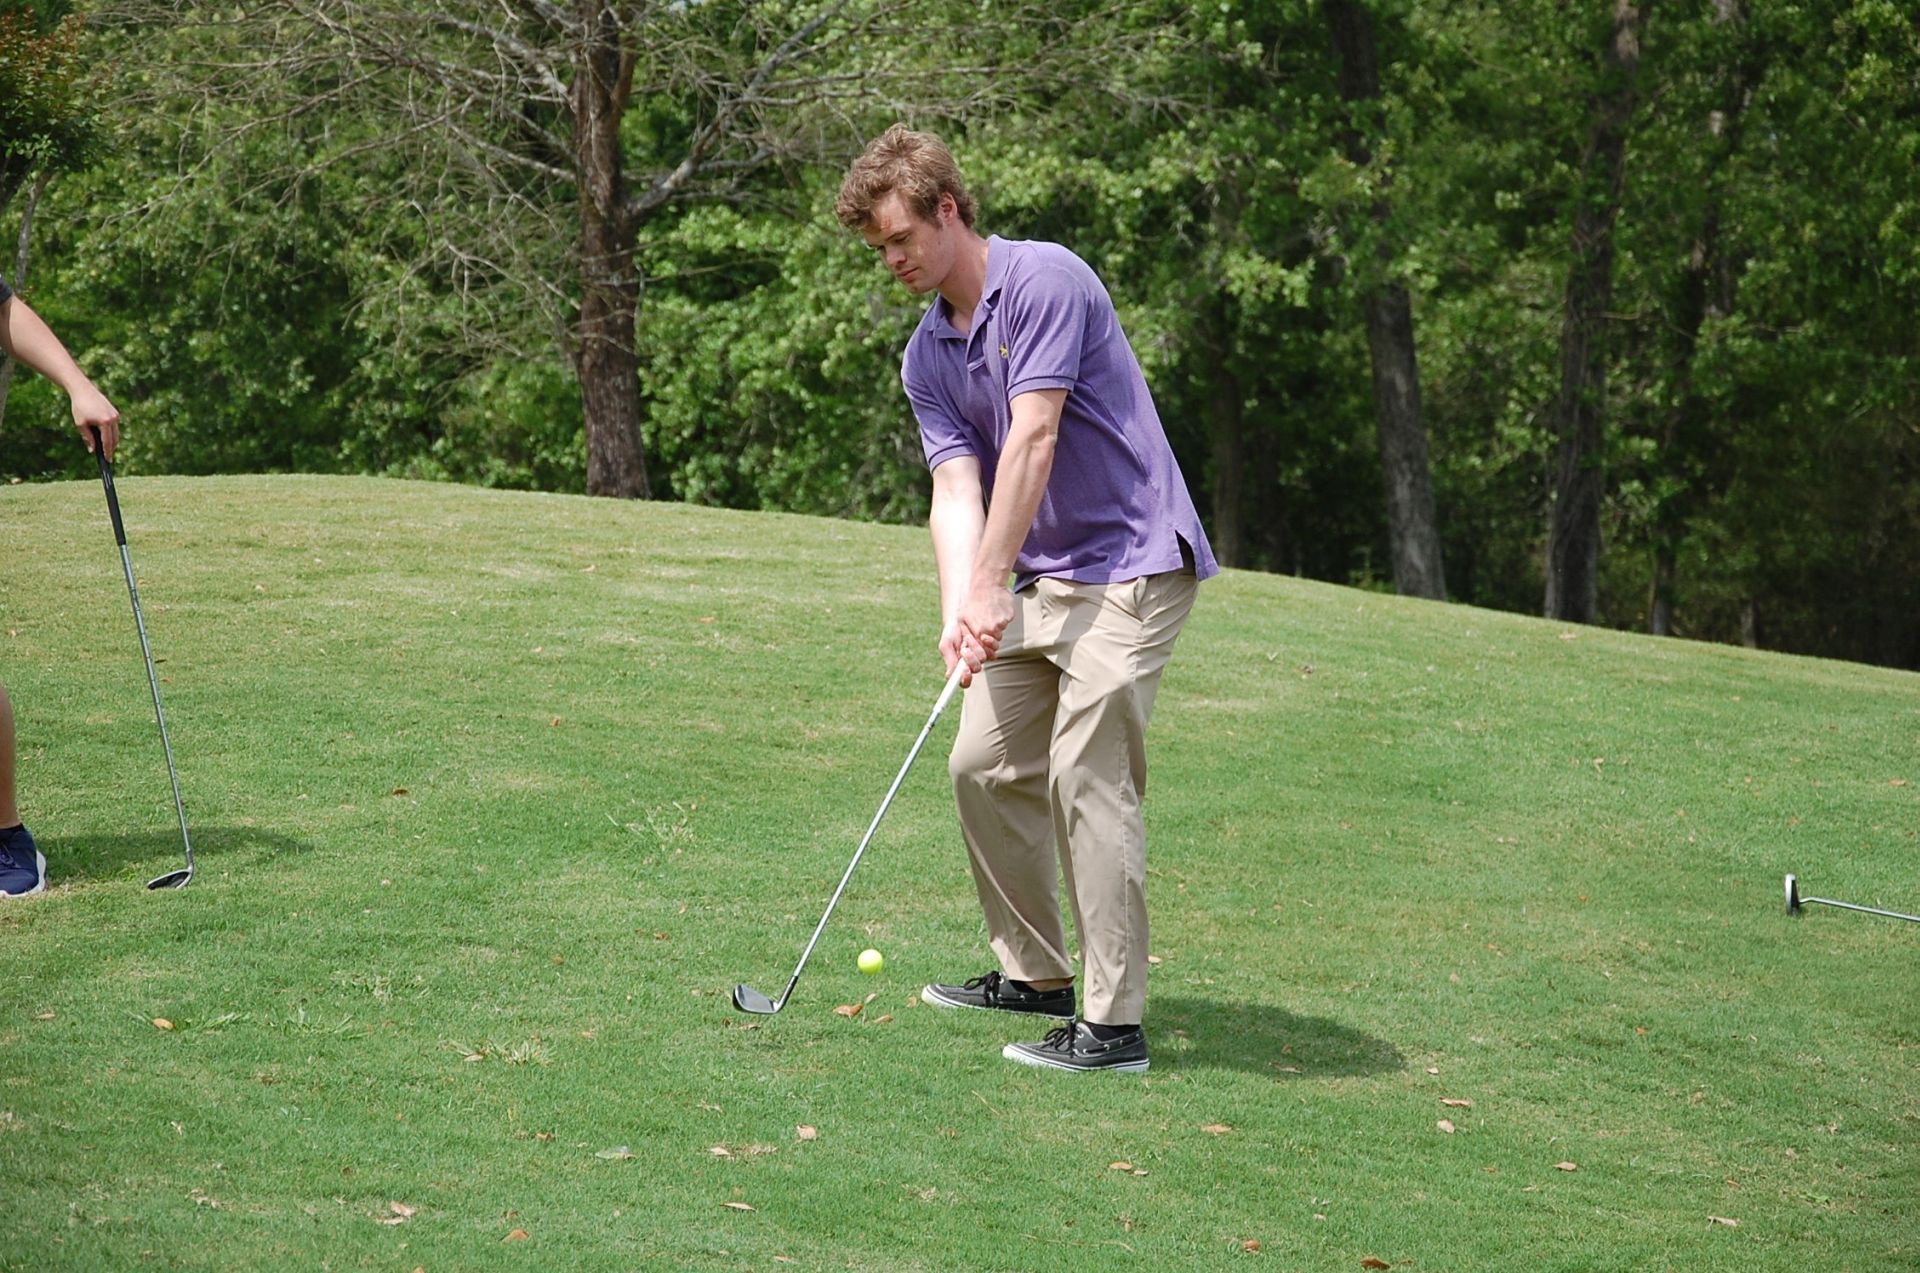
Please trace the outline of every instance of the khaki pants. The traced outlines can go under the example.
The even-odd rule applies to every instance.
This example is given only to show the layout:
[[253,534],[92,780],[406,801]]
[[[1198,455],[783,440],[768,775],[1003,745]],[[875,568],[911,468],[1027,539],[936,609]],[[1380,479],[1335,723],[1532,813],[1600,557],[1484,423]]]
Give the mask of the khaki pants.
[[1105,586],[1043,578],[1014,597],[1016,610],[998,654],[966,693],[950,764],[962,827],[993,950],[1005,975],[1024,982],[1074,977],[1066,946],[1057,872],[1064,874],[1084,963],[1081,1016],[1091,1022],[1122,1025],[1142,1020],[1150,949],[1145,899],[1145,834],[1141,805],[1147,779],[1144,737],[1159,680],[1198,590],[1193,573],[1177,571]]

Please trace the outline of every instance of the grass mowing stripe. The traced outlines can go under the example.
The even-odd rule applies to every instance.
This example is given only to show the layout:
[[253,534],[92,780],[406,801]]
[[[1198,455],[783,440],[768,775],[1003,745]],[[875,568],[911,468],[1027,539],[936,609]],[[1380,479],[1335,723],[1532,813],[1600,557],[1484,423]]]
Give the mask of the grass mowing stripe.
[[[1021,1269],[1043,1267],[1207,1268],[1256,1254],[1292,1267],[1762,1269],[1914,1264],[1920,1083],[1913,926],[1836,912],[1785,917],[1779,879],[1794,870],[1810,892],[1911,909],[1920,901],[1920,678],[1896,672],[1670,642],[1237,572],[1207,584],[1161,692],[1151,741],[1152,1072],[1078,1079],[1007,1065],[998,1048],[1043,1026],[911,1004],[920,983],[978,973],[988,963],[940,764],[950,721],[910,775],[786,1013],[748,1022],[725,1003],[733,982],[783,980],[938,687],[930,556],[919,530],[361,479],[266,477],[119,482],[202,872],[184,894],[143,891],[179,848],[157,737],[98,487],[82,483],[0,489],[0,670],[20,711],[25,806],[53,867],[49,895],[0,908],[0,950],[18,972],[0,992],[0,1164],[17,1202],[0,1268],[197,1267]],[[852,968],[865,945],[888,956],[877,979]]]

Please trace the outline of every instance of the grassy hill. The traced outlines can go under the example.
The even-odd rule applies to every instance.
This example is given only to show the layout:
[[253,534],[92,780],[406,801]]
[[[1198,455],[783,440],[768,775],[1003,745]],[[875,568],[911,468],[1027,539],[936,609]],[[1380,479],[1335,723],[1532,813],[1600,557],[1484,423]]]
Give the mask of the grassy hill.
[[[1783,914],[1784,872],[1818,895],[1920,911],[1920,676],[1605,632],[1244,573],[1207,583],[1163,687],[1151,736],[1152,1072],[1072,1078],[1006,1064],[998,1049],[1030,1026],[917,1005],[918,987],[990,967],[944,780],[950,715],[907,781],[785,1013],[747,1021],[726,1000],[737,980],[778,991],[940,686],[930,548],[918,530],[347,478],[149,479],[120,485],[201,873],[184,893],[146,893],[142,882],[178,864],[179,840],[123,580],[97,484],[0,488],[0,671],[20,717],[23,807],[52,865],[48,895],[0,905],[0,1170],[11,1189],[0,1268],[1159,1270],[1261,1260],[1286,1269],[1771,1269],[1920,1267],[1920,931],[1829,909]],[[866,945],[888,956],[878,978],[853,968]]]

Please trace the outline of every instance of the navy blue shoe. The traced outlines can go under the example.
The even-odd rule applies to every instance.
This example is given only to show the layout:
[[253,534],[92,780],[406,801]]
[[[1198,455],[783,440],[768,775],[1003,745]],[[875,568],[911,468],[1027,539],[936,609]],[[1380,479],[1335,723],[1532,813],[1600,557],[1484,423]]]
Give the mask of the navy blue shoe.
[[38,851],[31,833],[22,825],[0,832],[0,896],[26,896],[39,893],[44,889],[46,864],[44,858]]

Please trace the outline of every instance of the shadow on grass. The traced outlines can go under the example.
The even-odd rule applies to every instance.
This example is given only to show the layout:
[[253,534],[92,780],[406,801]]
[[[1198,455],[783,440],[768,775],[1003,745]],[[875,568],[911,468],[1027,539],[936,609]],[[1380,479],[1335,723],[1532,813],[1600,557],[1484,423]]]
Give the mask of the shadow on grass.
[[[173,829],[111,834],[36,835],[37,844],[47,861],[50,884],[135,878],[143,880],[185,867],[185,856],[177,826]],[[312,851],[308,844],[266,828],[225,825],[190,825],[197,874],[233,869],[236,864]]]
[[1149,1004],[1149,1036],[1164,1039],[1177,1030],[1183,1046],[1168,1058],[1175,1066],[1235,1069],[1280,1078],[1307,1080],[1332,1076],[1361,1076],[1402,1070],[1408,1062],[1394,1044],[1324,1018],[1303,1016],[1264,1004],[1247,1004],[1177,995],[1155,994]]

